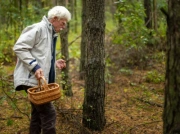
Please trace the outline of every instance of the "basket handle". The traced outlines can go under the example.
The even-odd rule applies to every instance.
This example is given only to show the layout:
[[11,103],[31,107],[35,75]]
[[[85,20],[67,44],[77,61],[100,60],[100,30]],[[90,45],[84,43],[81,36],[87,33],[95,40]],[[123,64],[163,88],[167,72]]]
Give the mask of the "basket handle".
[[[48,90],[48,85],[46,81],[44,76],[41,76],[39,80],[38,81],[38,85],[41,90],[44,90],[42,89],[47,90]],[[41,88],[42,86],[43,88],[44,89]],[[42,81],[43,81],[43,82],[42,83]]]

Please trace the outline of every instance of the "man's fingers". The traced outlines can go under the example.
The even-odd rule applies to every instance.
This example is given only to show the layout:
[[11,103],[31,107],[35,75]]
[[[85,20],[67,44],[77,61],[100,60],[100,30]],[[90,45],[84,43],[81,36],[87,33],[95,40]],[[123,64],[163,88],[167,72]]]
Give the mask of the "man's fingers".
[[38,69],[37,71],[36,69],[35,76],[37,79],[40,79],[41,76],[44,76],[44,74],[42,70],[43,69]]
[[58,69],[62,69],[66,67],[66,61],[62,59],[60,59],[56,61],[56,65]]

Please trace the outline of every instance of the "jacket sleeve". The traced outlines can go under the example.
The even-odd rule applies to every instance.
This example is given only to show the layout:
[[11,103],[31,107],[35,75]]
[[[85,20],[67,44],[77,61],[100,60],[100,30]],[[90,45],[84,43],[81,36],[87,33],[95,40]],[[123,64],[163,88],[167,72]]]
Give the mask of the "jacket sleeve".
[[35,68],[34,67],[38,65],[38,63],[36,59],[32,56],[31,51],[34,47],[37,43],[38,44],[40,36],[40,31],[37,27],[33,26],[28,26],[30,27],[25,28],[17,41],[13,48],[13,49],[15,53],[19,59],[20,60],[22,61],[27,68],[31,71]]

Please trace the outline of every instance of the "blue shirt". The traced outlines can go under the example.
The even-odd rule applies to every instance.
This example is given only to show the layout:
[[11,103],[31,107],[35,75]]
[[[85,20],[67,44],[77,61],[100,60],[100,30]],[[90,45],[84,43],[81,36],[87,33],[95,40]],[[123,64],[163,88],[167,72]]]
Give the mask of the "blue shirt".
[[[49,74],[49,79],[48,83],[54,83],[55,81],[55,65],[54,67],[55,63],[56,49],[56,45],[57,37],[55,37],[53,36],[52,47],[52,55],[51,66]],[[53,32],[53,35],[56,33],[54,32]]]

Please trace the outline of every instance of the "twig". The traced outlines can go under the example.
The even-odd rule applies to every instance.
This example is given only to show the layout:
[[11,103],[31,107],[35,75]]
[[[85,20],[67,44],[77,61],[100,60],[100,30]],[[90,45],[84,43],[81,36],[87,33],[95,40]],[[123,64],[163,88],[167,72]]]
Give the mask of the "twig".
[[141,98],[135,98],[138,100],[145,103],[152,105],[152,106],[163,107],[162,104],[158,104],[154,102],[148,101]]
[[[18,111],[22,114],[26,115],[28,117],[29,121],[30,119],[29,115],[21,111],[16,104],[17,103],[14,103],[13,99],[5,92],[4,87],[6,86],[3,85],[3,81],[2,83],[2,90],[4,93],[11,101],[15,106]],[[1,80],[3,80],[2,77]]]
[[7,118],[0,118],[0,120],[7,120]]
[[68,44],[68,46],[72,45],[75,41],[81,37],[81,35],[77,37],[72,41]]
[[154,123],[161,122],[163,121],[158,120],[156,121],[150,122],[139,124],[130,128],[130,130],[129,128],[130,134],[132,130],[137,127],[144,125],[153,124]]
[[12,116],[9,118],[0,118],[0,120],[7,120],[11,118],[17,118],[15,119],[19,118],[17,119],[22,119],[22,117],[18,116]]
[[[72,45],[75,41],[81,37],[81,35],[77,37],[72,41],[68,44],[68,46]],[[57,52],[56,55],[57,55],[61,52]]]

